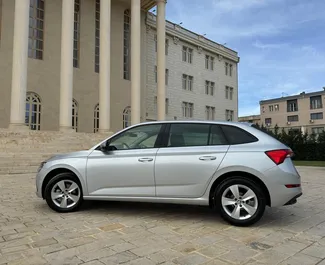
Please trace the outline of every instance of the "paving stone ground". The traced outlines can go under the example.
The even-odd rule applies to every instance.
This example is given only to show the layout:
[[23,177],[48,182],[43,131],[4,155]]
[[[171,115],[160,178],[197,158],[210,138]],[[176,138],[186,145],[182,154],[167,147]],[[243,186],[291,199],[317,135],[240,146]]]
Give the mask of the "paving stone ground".
[[79,212],[68,214],[59,214],[51,211],[43,200],[37,198],[35,194],[35,177],[30,175],[0,175],[0,264],[18,264],[31,265],[56,264],[61,265],[70,264],[101,265],[105,264],[146,265],[162,264],[167,265],[180,265],[263,264],[290,264],[305,265],[314,264],[325,265],[325,168],[313,168],[299,167],[298,169],[302,176],[304,194],[295,205],[272,209],[267,208],[265,215],[259,223],[249,228],[231,227],[209,208],[201,207],[130,203],[97,202],[87,203]]

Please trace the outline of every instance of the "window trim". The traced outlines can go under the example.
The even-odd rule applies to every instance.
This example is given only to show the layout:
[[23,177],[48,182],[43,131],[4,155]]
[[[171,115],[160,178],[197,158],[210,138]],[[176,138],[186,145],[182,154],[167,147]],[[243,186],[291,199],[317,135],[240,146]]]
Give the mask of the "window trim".
[[[210,123],[192,122],[175,122],[173,123],[167,123],[166,129],[164,132],[164,136],[163,136],[161,144],[159,148],[194,148],[212,146],[216,147],[219,146],[230,146],[229,141],[228,139],[221,128],[221,124]],[[179,147],[172,147],[168,146],[168,144],[170,136],[171,127],[173,124],[182,125],[182,124],[189,125],[209,125],[208,138],[207,145],[183,146]],[[227,143],[228,144],[213,145],[208,143],[210,143],[211,132],[212,126],[216,126],[219,127],[220,131],[224,137],[224,138]]]
[[[324,119],[324,115],[323,112],[313,112],[315,113],[310,113],[310,120],[323,120]],[[316,118],[312,118],[313,115],[316,115]],[[318,116],[321,116],[321,118],[318,118]]]
[[166,132],[166,123],[153,123],[151,124],[139,124],[135,126],[128,127],[124,129],[118,133],[104,141],[104,142],[96,147],[95,150],[102,151],[101,146],[104,144],[110,143],[113,141],[122,134],[139,127],[150,126],[161,125],[157,138],[155,142],[154,147],[146,148],[140,148],[128,149],[118,150],[106,151],[105,153],[125,152],[129,152],[141,150],[156,149],[161,148],[162,140],[163,139]]
[[[260,140],[257,137],[245,130],[237,126],[224,124],[220,124],[221,129],[223,132],[230,146],[237,145],[248,144],[257,142]],[[224,132],[223,127],[234,127],[245,133],[247,135],[255,139],[255,141],[251,142],[240,143],[236,144],[231,143],[231,142],[227,136],[228,135]]]

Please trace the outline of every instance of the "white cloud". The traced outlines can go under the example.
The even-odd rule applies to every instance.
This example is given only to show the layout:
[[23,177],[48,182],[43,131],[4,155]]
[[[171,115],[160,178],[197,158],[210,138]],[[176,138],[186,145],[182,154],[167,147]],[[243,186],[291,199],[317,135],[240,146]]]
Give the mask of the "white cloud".
[[236,12],[240,11],[254,7],[262,6],[266,4],[266,1],[264,0],[239,0],[241,1],[235,0],[214,0],[213,3],[215,8],[216,8],[224,12]]
[[282,49],[289,46],[289,44],[287,43],[263,43],[259,41],[255,41],[253,44],[254,47],[261,49]]

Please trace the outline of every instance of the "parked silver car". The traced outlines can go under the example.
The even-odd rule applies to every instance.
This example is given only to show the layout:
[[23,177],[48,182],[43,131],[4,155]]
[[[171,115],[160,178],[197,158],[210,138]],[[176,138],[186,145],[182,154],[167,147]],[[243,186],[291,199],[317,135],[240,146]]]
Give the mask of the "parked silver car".
[[54,156],[41,164],[36,177],[37,196],[46,200],[49,207],[58,212],[70,212],[78,209],[83,200],[107,200],[206,205],[218,211],[225,220],[234,225],[245,226],[255,223],[262,217],[266,206],[276,207],[295,203],[297,198],[302,195],[301,179],[291,160],[292,153],[291,149],[267,134],[246,123],[203,121],[164,121],[143,123],[126,128],[100,143],[89,150]]

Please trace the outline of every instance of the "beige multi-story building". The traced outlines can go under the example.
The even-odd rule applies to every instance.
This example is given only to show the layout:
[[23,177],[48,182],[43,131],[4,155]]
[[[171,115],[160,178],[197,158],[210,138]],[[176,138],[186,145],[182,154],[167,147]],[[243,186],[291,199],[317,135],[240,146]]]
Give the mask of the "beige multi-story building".
[[244,116],[238,117],[238,121],[241,122],[247,122],[256,124],[260,124],[261,122],[261,116],[259,115],[250,115],[248,116]]
[[261,123],[272,129],[275,125],[288,131],[302,131],[302,132],[318,134],[325,130],[324,108],[325,94],[325,87],[324,90],[310,93],[303,92],[298,95],[284,97],[260,101]]
[[[129,125],[149,120],[182,119],[202,119],[237,120],[238,110],[238,77],[237,66],[239,58],[236,52],[164,19],[166,0],[0,0],[0,127],[15,129],[50,130],[69,130],[74,129],[80,132],[107,132],[119,130]],[[157,15],[147,12],[156,6]]]

